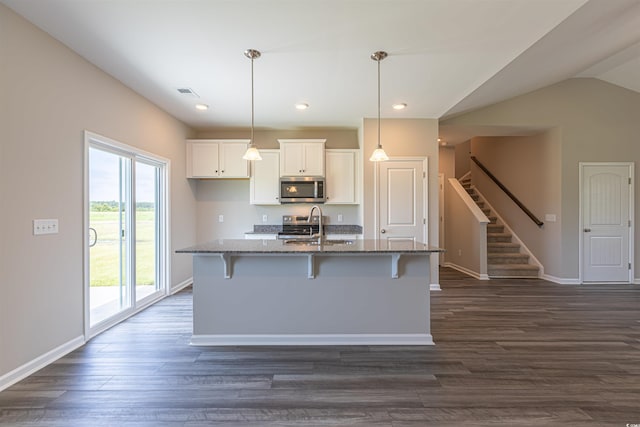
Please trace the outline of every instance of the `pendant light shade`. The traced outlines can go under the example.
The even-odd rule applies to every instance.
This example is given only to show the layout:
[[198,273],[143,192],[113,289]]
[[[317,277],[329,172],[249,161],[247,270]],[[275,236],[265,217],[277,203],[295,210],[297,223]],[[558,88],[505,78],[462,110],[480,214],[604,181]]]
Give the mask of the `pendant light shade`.
[[378,100],[378,107],[377,130],[377,141],[378,141],[376,150],[373,153],[369,160],[375,162],[385,161],[390,160],[382,147],[381,141],[380,122],[380,112],[381,108],[380,93],[380,62],[388,56],[386,52],[382,51],[378,51],[371,54],[371,59],[377,62],[378,76],[378,84],[377,88]]
[[253,65],[254,59],[260,58],[261,54],[259,51],[253,49],[249,49],[244,52],[245,56],[251,60],[251,133],[250,144],[247,150],[243,156],[243,159],[248,160],[263,160],[259,152],[254,143],[254,78]]

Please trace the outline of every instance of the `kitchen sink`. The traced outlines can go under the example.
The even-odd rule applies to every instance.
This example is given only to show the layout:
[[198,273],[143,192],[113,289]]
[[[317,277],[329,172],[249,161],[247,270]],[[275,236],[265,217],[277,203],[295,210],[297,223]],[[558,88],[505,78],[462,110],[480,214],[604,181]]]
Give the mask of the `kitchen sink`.
[[284,241],[285,244],[296,245],[316,246],[320,245],[350,245],[354,243],[354,240],[332,239],[323,239],[321,244],[319,243],[317,239],[289,239]]

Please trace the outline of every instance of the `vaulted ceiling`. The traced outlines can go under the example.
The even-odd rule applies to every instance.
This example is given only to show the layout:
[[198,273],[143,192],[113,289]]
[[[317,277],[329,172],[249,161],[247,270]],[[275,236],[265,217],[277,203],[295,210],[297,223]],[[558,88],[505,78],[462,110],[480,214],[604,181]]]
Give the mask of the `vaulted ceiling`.
[[[250,124],[251,92],[250,61],[242,52],[252,47],[263,54],[254,64],[256,126],[263,128],[358,127],[362,118],[377,116],[377,66],[369,54],[381,49],[390,54],[381,64],[382,117],[440,118],[484,106],[572,77],[595,77],[640,92],[640,0],[266,0],[90,0],[0,0],[0,1],[114,77],[187,124],[197,128],[226,127],[246,127]],[[198,103],[208,104],[209,110],[199,111],[193,107]],[[393,110],[393,103],[407,103],[405,110]],[[296,110],[295,103],[308,103],[308,110]],[[179,88],[190,88],[195,94],[180,94]]]

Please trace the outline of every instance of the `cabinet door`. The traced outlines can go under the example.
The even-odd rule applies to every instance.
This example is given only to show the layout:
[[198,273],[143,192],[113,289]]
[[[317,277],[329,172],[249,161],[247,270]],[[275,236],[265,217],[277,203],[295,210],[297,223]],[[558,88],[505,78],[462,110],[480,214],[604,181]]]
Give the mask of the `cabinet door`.
[[202,142],[189,142],[187,153],[188,158],[187,177],[200,178],[210,178],[217,177],[219,173],[218,165],[219,163],[218,143]]
[[261,161],[253,161],[251,168],[252,170],[250,184],[250,203],[258,205],[275,205],[280,204],[279,199],[279,172],[280,154],[278,150],[260,150],[262,159]]
[[280,176],[300,176],[304,174],[303,169],[304,143],[287,143],[285,144],[281,144],[280,157]]
[[306,176],[325,176],[325,156],[324,143],[304,143],[303,171],[302,174]]
[[326,150],[326,194],[327,198],[325,204],[357,204],[357,152],[354,150]]
[[242,158],[248,147],[248,144],[244,143],[220,143],[220,178],[248,178],[249,174],[248,161]]

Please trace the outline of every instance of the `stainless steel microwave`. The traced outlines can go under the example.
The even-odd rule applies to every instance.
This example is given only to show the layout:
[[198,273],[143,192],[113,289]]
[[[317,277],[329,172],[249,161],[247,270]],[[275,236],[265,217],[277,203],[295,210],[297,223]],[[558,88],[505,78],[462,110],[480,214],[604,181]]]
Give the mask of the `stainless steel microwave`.
[[280,203],[325,203],[325,179],[322,177],[280,177]]

